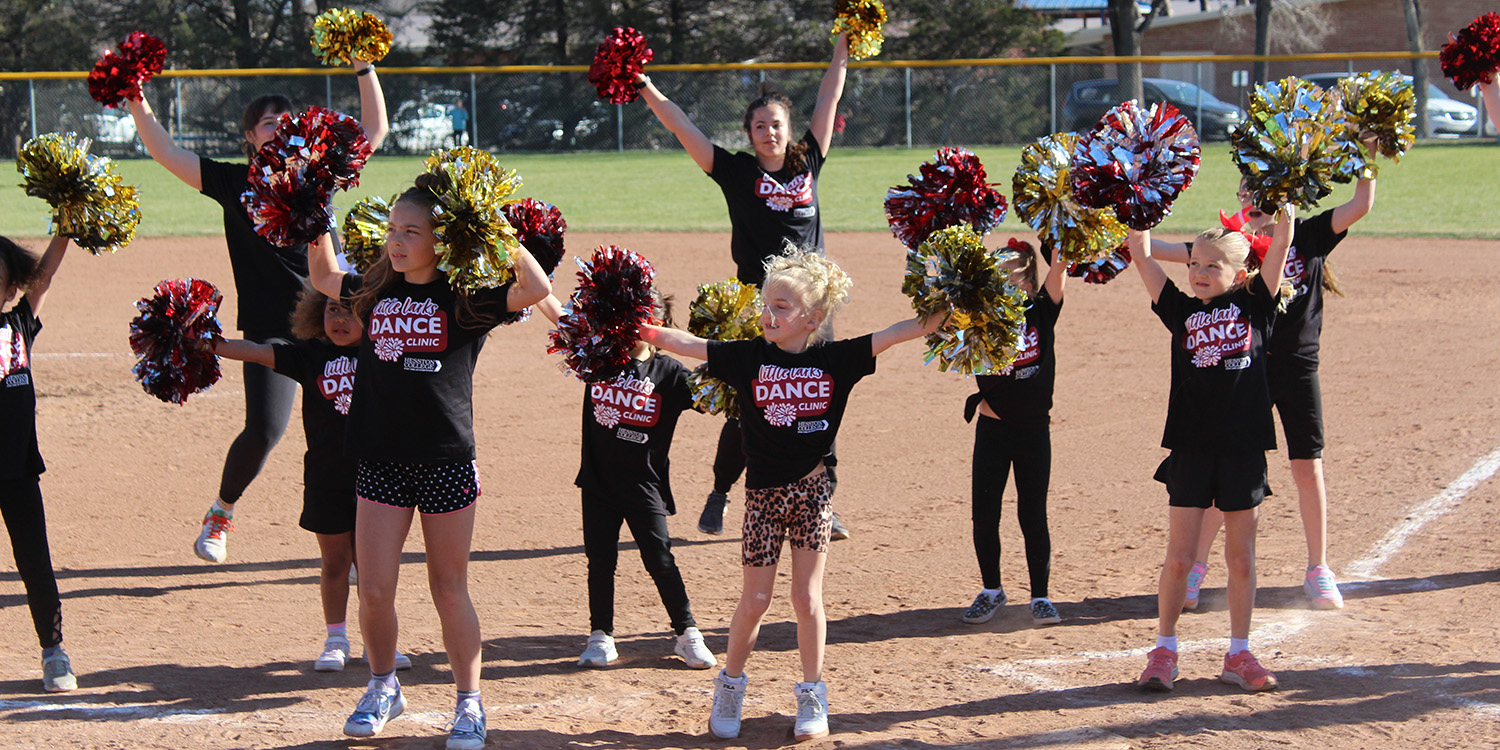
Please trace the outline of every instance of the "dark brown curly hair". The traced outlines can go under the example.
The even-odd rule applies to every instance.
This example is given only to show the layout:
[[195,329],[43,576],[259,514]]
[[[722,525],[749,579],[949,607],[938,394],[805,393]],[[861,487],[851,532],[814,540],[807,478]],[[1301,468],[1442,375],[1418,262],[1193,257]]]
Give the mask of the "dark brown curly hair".
[[325,308],[329,297],[318,291],[310,281],[304,284],[289,320],[291,333],[294,337],[305,340],[332,343],[326,333],[324,322]]

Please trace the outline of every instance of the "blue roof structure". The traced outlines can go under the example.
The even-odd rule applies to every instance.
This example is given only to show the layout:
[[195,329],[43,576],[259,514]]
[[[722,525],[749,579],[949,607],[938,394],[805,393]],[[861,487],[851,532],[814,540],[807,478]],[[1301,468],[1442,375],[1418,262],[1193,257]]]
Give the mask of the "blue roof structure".
[[[1108,10],[1110,0],[1015,0],[1014,4],[1016,8],[1046,13],[1068,14],[1091,13],[1102,13]],[[1150,12],[1151,2],[1137,2],[1143,15]]]

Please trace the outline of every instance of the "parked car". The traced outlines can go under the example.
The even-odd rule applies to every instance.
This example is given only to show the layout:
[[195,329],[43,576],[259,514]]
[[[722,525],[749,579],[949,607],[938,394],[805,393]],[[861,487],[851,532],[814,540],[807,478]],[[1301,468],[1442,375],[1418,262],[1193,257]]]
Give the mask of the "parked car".
[[[454,145],[453,140],[453,128],[447,105],[409,100],[400,104],[391,120],[389,136],[398,150],[411,153],[424,153]],[[468,139],[464,137],[460,145],[466,145]]]
[[94,140],[100,151],[107,154],[118,155],[144,152],[144,147],[138,139],[136,126],[131,116],[122,110],[106,110],[100,113],[81,115],[82,125],[80,134]]
[[[1482,115],[1476,107],[1454,99],[1436,85],[1428,83],[1428,132],[1434,136],[1455,136],[1477,133]],[[1336,87],[1339,80],[1350,75],[1346,72],[1327,72],[1304,75],[1299,77],[1324,88]],[[1492,137],[1497,133],[1492,123],[1486,123],[1486,134]],[[1410,76],[1402,76],[1407,82],[1411,82]]]
[[[1206,140],[1226,140],[1229,130],[1243,122],[1245,115],[1239,107],[1222,101],[1195,84],[1171,79],[1143,78],[1143,93],[1145,104],[1150,105],[1165,101],[1171,104],[1197,125],[1200,137]],[[1073,83],[1063,106],[1063,120],[1071,130],[1079,132],[1090,130],[1107,111],[1130,97],[1121,94],[1117,79],[1097,79]]]

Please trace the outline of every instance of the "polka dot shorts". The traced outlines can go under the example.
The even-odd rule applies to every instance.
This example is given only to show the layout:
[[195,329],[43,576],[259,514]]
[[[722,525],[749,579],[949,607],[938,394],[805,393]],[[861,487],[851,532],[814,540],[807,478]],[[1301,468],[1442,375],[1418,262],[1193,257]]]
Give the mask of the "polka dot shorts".
[[355,490],[359,498],[384,505],[408,509],[415,508],[424,515],[444,514],[464,510],[476,502],[481,493],[479,473],[474,461],[441,464],[362,461],[358,465]]

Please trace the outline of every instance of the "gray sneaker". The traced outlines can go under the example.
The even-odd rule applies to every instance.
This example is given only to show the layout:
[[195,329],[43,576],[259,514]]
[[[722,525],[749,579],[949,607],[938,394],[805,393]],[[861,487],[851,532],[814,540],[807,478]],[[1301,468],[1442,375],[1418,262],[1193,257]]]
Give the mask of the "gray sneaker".
[[1031,611],[1033,623],[1035,625],[1055,624],[1060,622],[1061,618],[1055,606],[1046,598],[1039,598],[1031,603]]
[[373,737],[381,731],[387,722],[401,715],[405,708],[405,702],[399,685],[388,689],[380,679],[371,679],[365,692],[345,724],[344,732],[347,737]]
[[703,533],[714,535],[723,534],[723,519],[729,499],[727,493],[712,492],[708,495],[705,505],[698,522],[698,530]]
[[968,609],[964,611],[962,618],[963,622],[971,624],[980,624],[985,623],[992,619],[998,609],[1006,604],[1008,599],[1002,589],[998,596],[992,596],[984,591],[980,592]]
[[840,517],[837,511],[833,511],[832,515],[830,535],[830,540],[833,541],[845,540],[850,538],[850,531],[842,522]]
[[449,736],[446,742],[446,750],[482,750],[487,739],[486,715],[480,701],[470,698],[464,700],[457,709],[454,718],[448,723]]
[[43,687],[46,692],[63,692],[75,690],[77,686],[76,678],[71,669],[70,660],[66,653],[60,650],[42,660]]

